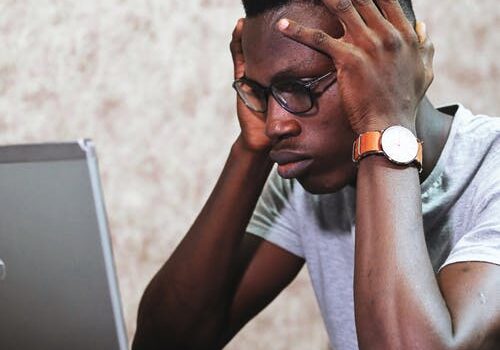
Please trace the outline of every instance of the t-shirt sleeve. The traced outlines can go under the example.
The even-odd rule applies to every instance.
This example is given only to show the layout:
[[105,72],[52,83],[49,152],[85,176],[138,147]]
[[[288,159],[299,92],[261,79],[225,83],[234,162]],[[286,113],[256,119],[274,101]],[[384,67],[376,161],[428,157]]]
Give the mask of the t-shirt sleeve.
[[[485,262],[500,265],[500,190],[492,191],[487,194],[483,193],[483,198],[478,204],[471,227],[456,243],[447,259],[441,268],[445,266],[453,263],[470,261]],[[500,181],[497,181],[499,185],[500,187]]]
[[299,233],[297,222],[297,214],[293,206],[293,191],[294,185],[292,181],[283,179],[273,170],[267,182],[259,199],[253,214],[247,227],[247,232],[258,236],[304,259],[304,255]]

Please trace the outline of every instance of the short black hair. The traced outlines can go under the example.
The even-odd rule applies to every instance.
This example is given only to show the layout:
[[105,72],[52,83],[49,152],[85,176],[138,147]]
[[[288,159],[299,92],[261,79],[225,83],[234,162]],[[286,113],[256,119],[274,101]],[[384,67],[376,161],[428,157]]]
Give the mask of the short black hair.
[[[245,10],[246,17],[250,18],[255,17],[266,12],[270,10],[276,9],[292,3],[300,2],[309,3],[317,5],[322,5],[324,1],[320,0],[242,0],[243,5]],[[412,4],[412,0],[398,0],[406,16],[414,26],[416,22],[416,19],[413,8]]]

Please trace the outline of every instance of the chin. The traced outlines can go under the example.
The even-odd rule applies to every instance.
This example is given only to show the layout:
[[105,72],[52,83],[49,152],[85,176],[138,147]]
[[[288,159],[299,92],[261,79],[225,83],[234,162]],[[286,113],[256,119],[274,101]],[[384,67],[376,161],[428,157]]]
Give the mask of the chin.
[[356,181],[356,169],[351,163],[344,169],[338,169],[323,173],[315,174],[314,172],[297,178],[297,180],[308,193],[315,194],[325,194],[334,193],[339,191],[348,185],[354,185]]

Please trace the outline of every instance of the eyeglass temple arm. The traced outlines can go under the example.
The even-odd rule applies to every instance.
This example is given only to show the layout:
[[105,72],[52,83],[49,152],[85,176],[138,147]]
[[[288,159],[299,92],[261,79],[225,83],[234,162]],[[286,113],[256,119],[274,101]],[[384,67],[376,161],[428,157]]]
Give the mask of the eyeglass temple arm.
[[330,71],[325,74],[305,84],[304,86],[308,88],[312,86],[322,80],[333,74],[333,71]]

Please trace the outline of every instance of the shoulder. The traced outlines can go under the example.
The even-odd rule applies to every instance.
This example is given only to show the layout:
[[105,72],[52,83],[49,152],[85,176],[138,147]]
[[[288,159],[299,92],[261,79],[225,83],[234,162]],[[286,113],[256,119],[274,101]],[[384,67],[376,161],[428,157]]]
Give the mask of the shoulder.
[[490,116],[482,114],[474,114],[462,105],[457,105],[457,110],[455,115],[456,129],[453,145],[453,164],[459,166],[464,172],[468,173],[468,182],[480,187],[485,187],[492,189],[491,185],[500,191],[500,169],[498,165],[500,161],[500,117]]
[[[486,140],[498,142],[500,141],[500,117],[481,114],[475,114],[465,107],[457,103],[455,117],[458,122],[457,135],[471,139],[482,140]],[[452,106],[444,107],[445,108],[449,108]]]

